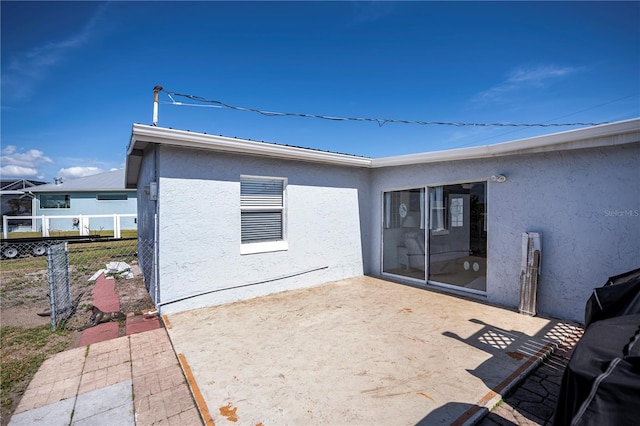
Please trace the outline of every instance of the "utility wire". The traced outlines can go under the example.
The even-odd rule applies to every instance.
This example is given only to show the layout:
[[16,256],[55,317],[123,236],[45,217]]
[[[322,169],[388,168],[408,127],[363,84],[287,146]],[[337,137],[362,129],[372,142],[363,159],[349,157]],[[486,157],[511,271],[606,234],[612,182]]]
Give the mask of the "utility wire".
[[427,125],[439,125],[461,127],[549,127],[572,126],[592,126],[609,123],[610,122],[592,123],[538,123],[534,124],[522,123],[476,123],[460,122],[426,121],[389,119],[354,117],[342,117],[300,113],[295,113],[268,111],[245,107],[231,105],[220,101],[208,99],[198,96],[167,91],[163,89],[161,91],[167,93],[172,102],[169,103],[178,106],[204,106],[206,105],[188,104],[174,101],[173,97],[181,97],[206,104],[210,107],[223,108],[260,114],[266,116],[297,117],[313,118],[334,121],[348,121],[375,122],[381,127],[387,123]]
[[[544,122],[545,124],[549,121],[561,119],[567,117],[604,106],[617,102],[631,98],[636,97],[640,95],[640,91],[639,93],[635,93],[609,101],[593,106],[586,108],[580,110],[572,113],[557,117],[551,119]],[[464,147],[475,144],[479,142],[500,137],[510,134],[518,132],[525,129],[517,129],[494,135],[490,136],[471,142],[455,146],[455,148]],[[628,117],[630,118],[634,116]]]

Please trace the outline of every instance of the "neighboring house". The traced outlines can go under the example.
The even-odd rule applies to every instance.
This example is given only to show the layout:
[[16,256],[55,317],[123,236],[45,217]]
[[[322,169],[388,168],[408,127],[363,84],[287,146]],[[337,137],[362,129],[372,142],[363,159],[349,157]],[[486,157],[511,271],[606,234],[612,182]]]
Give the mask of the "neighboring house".
[[519,307],[523,233],[539,232],[542,240],[538,312],[582,322],[585,303],[594,288],[603,285],[607,278],[640,266],[640,119],[636,119],[493,145],[375,159],[134,124],[127,157],[126,186],[138,190],[139,238],[156,247],[156,265],[144,267],[146,283],[157,306],[168,313],[258,296],[366,274],[383,277],[418,287],[444,290],[512,308]]
[[[34,196],[34,205],[35,227],[38,232],[47,227],[49,231],[70,231],[77,230],[83,235],[102,230],[129,229],[136,229],[137,195],[135,190],[125,189],[124,180],[124,169],[67,180],[58,179],[56,183],[47,184],[29,188],[28,193]],[[43,225],[41,217],[45,217],[47,223]]]
[[[1,179],[0,184],[1,215],[16,216],[32,216],[33,210],[33,196],[27,192],[35,186],[45,184],[45,182],[22,179],[13,180],[7,179]],[[13,221],[14,228],[31,226],[31,219],[17,219]]]

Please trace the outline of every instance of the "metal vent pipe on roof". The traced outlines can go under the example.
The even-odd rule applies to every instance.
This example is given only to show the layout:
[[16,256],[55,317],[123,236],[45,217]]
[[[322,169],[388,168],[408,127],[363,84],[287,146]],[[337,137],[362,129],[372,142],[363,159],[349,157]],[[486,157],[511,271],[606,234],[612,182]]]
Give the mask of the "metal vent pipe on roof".
[[157,127],[158,119],[158,107],[159,103],[158,96],[159,91],[163,90],[162,86],[155,86],[153,90],[154,90],[154,96],[153,115],[152,125]]

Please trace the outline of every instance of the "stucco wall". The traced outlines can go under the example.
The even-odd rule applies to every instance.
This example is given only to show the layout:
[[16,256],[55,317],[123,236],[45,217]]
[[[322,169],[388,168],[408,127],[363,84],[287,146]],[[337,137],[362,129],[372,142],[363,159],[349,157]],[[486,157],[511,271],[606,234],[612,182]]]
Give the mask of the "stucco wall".
[[[158,151],[159,195],[159,252],[162,312],[167,313],[227,302],[361,275],[368,267],[369,252],[363,253],[369,246],[362,243],[369,240],[369,169],[326,166],[312,163],[288,161],[160,146]],[[270,176],[287,178],[286,213],[288,251],[240,255],[240,175]],[[219,291],[173,303],[166,303],[182,298],[213,291]],[[243,286],[235,289],[222,289]]]
[[[444,184],[487,180],[488,214],[488,253],[487,300],[504,306],[517,308],[519,301],[520,239],[523,232],[532,231],[542,232],[542,260],[539,290],[539,309],[541,313],[582,322],[584,318],[584,306],[594,287],[602,286],[608,277],[640,266],[640,182],[638,168],[640,161],[640,143],[618,146],[547,153],[375,169],[372,173],[371,198],[373,202],[371,226],[371,273],[380,274],[382,191]],[[503,183],[491,182],[490,176],[503,173],[508,179]]]

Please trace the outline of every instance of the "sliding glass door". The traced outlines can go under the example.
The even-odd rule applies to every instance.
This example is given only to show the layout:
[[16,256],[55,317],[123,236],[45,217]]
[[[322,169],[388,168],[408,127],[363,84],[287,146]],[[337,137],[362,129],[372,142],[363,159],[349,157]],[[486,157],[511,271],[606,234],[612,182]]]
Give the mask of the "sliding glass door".
[[405,190],[385,192],[383,203],[383,239],[382,272],[425,281],[426,254],[425,233],[426,226],[425,205],[425,188],[417,188]]
[[486,182],[470,182],[466,183],[384,192],[383,197],[383,235],[382,272],[424,283],[467,290],[471,292],[486,292],[487,250],[487,236],[486,215],[487,209]]
[[428,248],[428,283],[460,287],[473,291],[486,292],[487,240],[486,217],[486,182],[472,182],[463,184],[447,185],[428,188],[429,211]]

